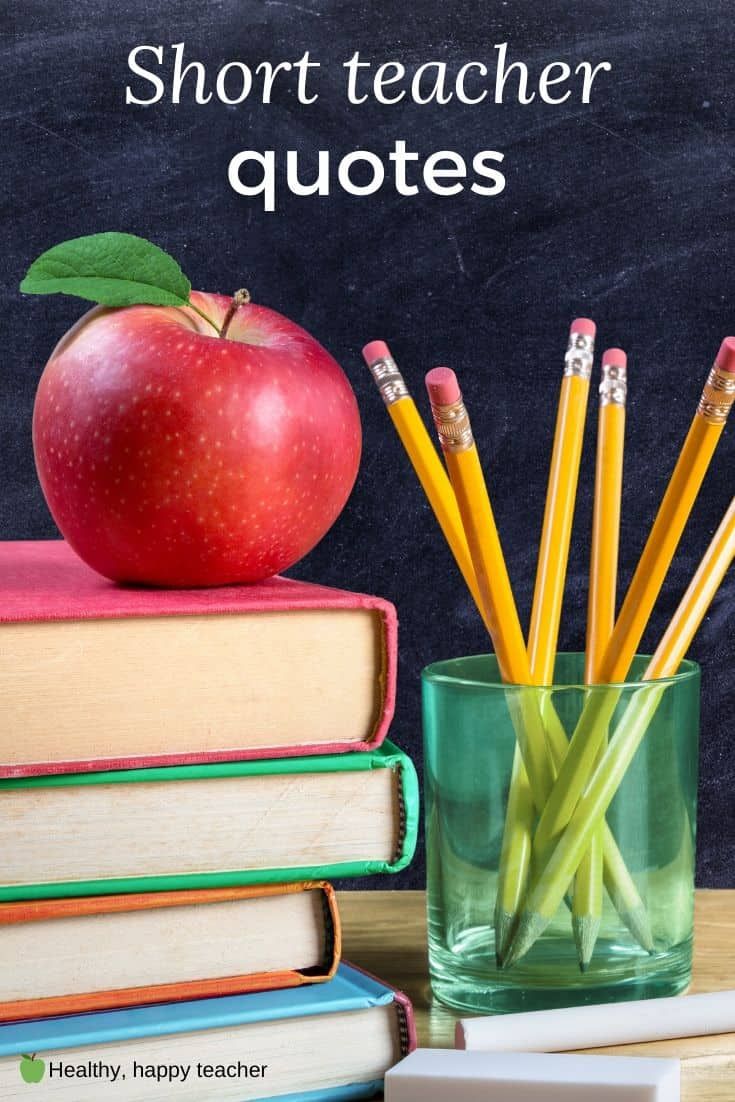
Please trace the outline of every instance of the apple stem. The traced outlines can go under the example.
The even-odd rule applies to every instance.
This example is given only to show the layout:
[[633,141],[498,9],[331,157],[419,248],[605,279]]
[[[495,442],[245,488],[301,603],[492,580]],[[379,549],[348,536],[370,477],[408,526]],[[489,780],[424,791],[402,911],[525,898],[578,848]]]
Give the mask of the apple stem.
[[233,294],[231,303],[225,315],[219,334],[221,338],[225,338],[228,330],[233,318],[239,307],[250,302],[252,297],[247,289],[240,289]]

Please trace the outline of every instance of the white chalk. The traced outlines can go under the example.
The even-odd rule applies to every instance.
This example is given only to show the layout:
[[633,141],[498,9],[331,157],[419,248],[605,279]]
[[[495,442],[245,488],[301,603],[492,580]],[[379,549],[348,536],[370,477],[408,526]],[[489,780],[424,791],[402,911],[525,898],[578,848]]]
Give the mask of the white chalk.
[[590,1097],[596,1102],[680,1102],[680,1066],[678,1060],[635,1057],[464,1052],[455,1050],[420,1049],[413,1052],[388,1072],[385,1078],[385,1102],[492,1102],[590,1102]]
[[506,1015],[463,1019],[457,1022],[455,1040],[456,1048],[483,1051],[521,1051],[552,1052],[735,1032],[735,990],[698,995],[566,1008]]

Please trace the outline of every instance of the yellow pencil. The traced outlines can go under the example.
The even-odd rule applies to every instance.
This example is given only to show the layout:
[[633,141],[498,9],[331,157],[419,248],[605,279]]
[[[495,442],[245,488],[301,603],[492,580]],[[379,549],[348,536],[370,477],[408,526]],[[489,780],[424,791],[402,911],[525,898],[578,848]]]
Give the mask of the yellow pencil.
[[[518,924],[518,930],[510,951],[510,960],[517,960],[526,952],[552,919],[574,872],[599,823],[604,816],[632,759],[646,732],[667,687],[663,684],[651,688],[642,699],[639,692],[628,705],[573,815],[536,880]],[[735,557],[735,499],[733,499],[644,674],[644,680],[664,679],[675,675],[725,575]]]
[[[694,418],[600,664],[598,679],[601,684],[618,684],[625,679],[679,542],[735,398],[735,337],[728,337],[723,342],[706,383]],[[593,770],[619,695],[615,690],[593,696],[582,712],[551,794],[546,803],[534,836],[534,853],[542,862],[547,851],[566,826]]]
[[363,356],[377,386],[392,422],[402,443],[466,584],[483,618],[484,613],[471,557],[454,492],[445,469],[401,374],[386,343],[382,341],[372,341],[363,347]]
[[728,337],[723,341],[704,388],[696,413],[627,593],[608,645],[600,664],[599,679],[601,683],[616,683],[623,680],[627,674],[717,445],[735,399],[735,337]]
[[[573,519],[594,350],[595,324],[590,319],[580,318],[571,324],[560,392],[539,552],[528,642],[528,655],[532,683],[542,685],[552,684]],[[495,920],[496,940],[500,963],[525,891],[531,859],[531,832],[535,816],[531,792],[517,748],[511,780],[500,860]],[[560,747],[562,757],[566,750],[565,736]]]
[[481,604],[486,614],[501,674],[506,682],[529,684],[529,670],[524,640],[478,454],[466,409],[453,370],[441,367],[428,372],[426,379],[433,415],[470,553],[479,591]]
[[529,633],[528,651],[532,677],[535,684],[548,685],[552,684],[575,503],[594,350],[595,324],[590,319],[580,318],[572,323],[561,388],[544,513]]
[[734,497],[703,558],[645,671],[644,680],[667,678],[676,673],[735,556],[735,501]]
[[[454,491],[401,374],[385,342],[374,341],[364,347],[363,354],[390,416],[460,570],[489,631],[490,625],[480,599],[479,590]],[[650,942],[645,912],[629,873],[610,832],[605,828],[605,866],[606,884],[618,910],[636,938],[647,946]],[[521,837],[521,847],[518,866],[511,865],[507,855],[501,867],[509,870],[508,882],[522,892],[526,883],[532,824],[537,810],[541,808],[550,790],[552,777],[545,774],[547,784],[535,793],[542,802],[535,807],[522,759],[518,753],[515,773],[522,770],[522,779],[514,782],[514,793],[519,805],[510,818],[518,827],[514,843]],[[546,718],[552,761],[560,764],[566,751],[567,739],[562,724],[551,708]],[[520,893],[514,901],[505,918],[506,934],[521,903]],[[496,942],[503,941],[499,922],[496,926]],[[502,902],[505,893],[499,891],[498,898]],[[529,816],[524,823],[522,814]]]
[[[608,349],[602,357],[598,430],[585,663],[585,684],[595,684],[599,679],[598,671],[603,653],[613,631],[615,616],[625,425],[625,409],[627,390],[627,357],[621,349]],[[595,833],[575,877],[572,916],[572,924],[581,970],[585,971],[590,961],[601,925],[603,896],[603,854],[604,828],[602,824]]]
[[[453,555],[492,638],[492,632],[488,612],[481,598],[476,576],[455,493],[401,374],[385,341],[372,341],[363,348],[363,356],[380,392],[389,414]],[[521,867],[512,880],[525,887],[535,811],[527,776],[520,753],[516,750],[513,790],[521,803],[517,815],[513,807],[508,813],[525,838],[526,850],[520,852]],[[500,929],[500,920],[496,914],[496,942],[503,940],[507,929]],[[522,902],[519,895],[508,918],[509,923]],[[524,825],[520,817],[522,809],[531,816]],[[504,867],[510,867],[507,856]],[[515,775],[522,772],[522,779]]]
[[[454,372],[443,366],[428,372],[426,380],[433,416],[470,551],[481,599],[502,678],[505,682],[530,685],[530,670],[522,631],[483,473],[469,419]],[[527,697],[520,694],[518,705],[523,713],[516,726],[521,752],[534,798],[541,803],[553,780],[540,713],[534,714]]]
[[[432,409],[474,566],[484,617],[495,648],[503,680],[519,684],[531,685],[529,664],[505,563],[469,421],[453,372],[445,368],[428,373],[433,383]],[[516,788],[509,798],[518,798],[516,821],[530,848],[530,831],[535,809],[540,811],[553,787],[555,761],[560,762],[568,744],[563,726],[551,707],[544,721],[536,701],[522,696],[513,703],[521,712],[513,717],[520,753],[513,771],[517,786],[521,786],[520,796]],[[606,827],[604,843],[605,875],[616,906],[632,933],[647,947],[650,943],[645,911],[612,835]],[[507,866],[512,872],[508,881],[525,887],[527,856],[521,852],[518,866]],[[500,951],[502,939],[496,926],[496,945]],[[511,922],[520,903],[519,897],[515,909],[507,918]],[[441,401],[454,395],[456,402]]]
[[585,684],[599,683],[599,672],[605,650],[613,633],[615,618],[625,430],[627,386],[627,358],[624,350],[612,348],[606,351],[602,357],[596,466],[585,660]]

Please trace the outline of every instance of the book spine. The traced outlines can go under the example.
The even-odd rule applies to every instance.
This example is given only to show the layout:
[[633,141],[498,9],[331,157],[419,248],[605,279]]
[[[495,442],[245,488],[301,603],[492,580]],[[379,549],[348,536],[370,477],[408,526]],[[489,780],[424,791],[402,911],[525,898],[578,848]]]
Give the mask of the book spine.
[[403,1056],[414,1050],[418,1043],[414,1010],[411,1000],[404,992],[387,984],[385,980],[379,978],[366,969],[350,961],[349,965],[352,970],[361,974],[381,986],[390,988],[399,1017],[399,1025],[401,1052]]

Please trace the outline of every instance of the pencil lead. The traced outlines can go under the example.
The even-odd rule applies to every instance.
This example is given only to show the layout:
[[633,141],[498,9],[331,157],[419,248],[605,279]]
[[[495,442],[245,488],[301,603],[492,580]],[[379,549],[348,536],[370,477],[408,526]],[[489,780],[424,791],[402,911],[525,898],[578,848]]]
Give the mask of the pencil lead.
[[499,969],[502,969],[504,965],[504,960],[508,947],[516,916],[512,912],[499,908],[495,912],[494,922],[495,928],[496,962]]
[[537,912],[524,911],[519,918],[515,933],[505,956],[504,967],[508,968],[514,964],[526,954],[546,928],[550,920],[543,915]]
[[643,949],[652,955],[655,951],[652,932],[647,912],[642,902],[639,906],[632,908],[621,906],[617,907],[620,917],[630,932]]
[[593,955],[594,947],[599,933],[601,922],[599,916],[591,915],[575,916],[572,923],[575,944],[577,949],[579,965],[581,973],[586,972]]

